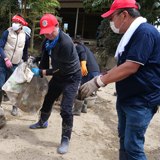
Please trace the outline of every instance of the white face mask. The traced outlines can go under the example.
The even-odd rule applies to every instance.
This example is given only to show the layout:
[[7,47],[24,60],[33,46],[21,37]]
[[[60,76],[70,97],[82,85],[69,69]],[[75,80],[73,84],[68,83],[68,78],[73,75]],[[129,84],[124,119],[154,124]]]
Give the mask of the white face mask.
[[110,26],[113,32],[119,34],[119,30],[121,29],[115,27],[114,21],[110,21]]
[[124,22],[121,24],[119,28],[116,28],[115,25],[115,21],[118,19],[121,14],[116,18],[116,20],[114,21],[110,21],[110,26],[113,32],[119,34],[120,34],[119,31],[120,33],[120,29]]
[[20,28],[20,24],[18,23],[12,23],[12,27],[14,31],[16,31]]

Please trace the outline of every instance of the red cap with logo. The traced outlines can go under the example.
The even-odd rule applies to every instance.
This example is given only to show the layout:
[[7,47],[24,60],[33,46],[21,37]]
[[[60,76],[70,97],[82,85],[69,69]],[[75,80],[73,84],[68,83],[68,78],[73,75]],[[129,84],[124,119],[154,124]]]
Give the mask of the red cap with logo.
[[40,35],[43,34],[47,34],[52,33],[54,29],[56,24],[58,24],[58,20],[57,19],[54,15],[50,14],[46,14],[41,18],[40,23],[41,30],[40,31]]
[[116,0],[112,3],[111,7],[109,11],[101,15],[101,17],[108,18],[109,18],[114,11],[121,8],[134,8],[138,9],[138,5],[137,7],[136,2],[135,0]]

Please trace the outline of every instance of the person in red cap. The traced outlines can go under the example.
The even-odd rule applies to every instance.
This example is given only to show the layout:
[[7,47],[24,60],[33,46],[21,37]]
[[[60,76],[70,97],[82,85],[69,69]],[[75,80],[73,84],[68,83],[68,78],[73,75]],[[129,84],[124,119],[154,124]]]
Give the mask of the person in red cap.
[[[27,61],[28,53],[27,51],[28,49],[29,38],[28,38],[22,29],[23,25],[24,26],[29,24],[26,22],[21,14],[17,14],[13,16],[12,21],[12,27],[8,28],[3,34],[0,41],[0,71],[1,69],[0,76],[0,105],[2,101],[2,96],[3,92],[2,91],[2,87],[4,84],[6,80],[6,76],[8,79],[9,77],[10,76],[21,61],[22,58],[22,56],[24,61]],[[13,106],[11,114],[15,116],[18,114],[17,109],[17,107]]]
[[[41,109],[40,119],[36,124],[30,125],[30,129],[46,128],[48,125],[48,119],[49,119],[54,101],[63,93],[61,104],[61,112],[60,114],[62,118],[62,129],[61,144],[58,150],[62,154],[68,151],[71,135],[73,124],[73,117],[72,110],[73,102],[77,92],[79,83],[82,76],[81,73],[81,69],[78,54],[76,50],[73,42],[71,38],[59,28],[59,24],[55,16],[50,14],[45,14],[40,21],[40,28],[41,26],[40,34],[44,34],[45,38],[42,45],[42,52],[41,56],[38,56],[35,61],[40,61],[39,69],[35,68],[31,68],[32,72],[36,75],[41,75],[39,76],[48,75],[53,75],[49,83],[49,87],[48,92],[45,97],[43,105]],[[51,69],[49,66],[49,58],[51,58]]]
[[118,118],[118,130],[120,141],[120,145],[119,160],[145,160],[147,159],[144,152],[145,133],[152,118],[157,111],[158,107],[160,104],[160,41],[160,35],[155,27],[150,24],[148,24],[146,18],[141,17],[138,8],[141,6],[134,0],[115,0],[112,5],[109,11],[103,14],[102,17],[110,19],[110,26],[113,31],[118,34],[124,34],[116,50],[115,57],[118,61],[117,65],[109,71],[104,75],[100,75],[94,78],[90,81],[84,84],[81,88],[81,92],[83,96],[89,96],[92,92],[97,91],[101,87],[105,87],[108,83],[116,82],[117,100],[116,106]]

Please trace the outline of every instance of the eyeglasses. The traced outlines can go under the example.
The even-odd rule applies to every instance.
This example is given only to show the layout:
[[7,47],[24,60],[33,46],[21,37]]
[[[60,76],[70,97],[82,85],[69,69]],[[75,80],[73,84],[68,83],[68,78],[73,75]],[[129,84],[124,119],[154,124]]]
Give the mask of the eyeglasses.
[[112,21],[113,17],[118,14],[118,15],[122,13],[124,11],[120,11],[120,12],[113,14],[109,17],[109,20]]
[[113,17],[119,13],[114,13],[116,14],[112,14],[109,18],[109,21],[112,21]]

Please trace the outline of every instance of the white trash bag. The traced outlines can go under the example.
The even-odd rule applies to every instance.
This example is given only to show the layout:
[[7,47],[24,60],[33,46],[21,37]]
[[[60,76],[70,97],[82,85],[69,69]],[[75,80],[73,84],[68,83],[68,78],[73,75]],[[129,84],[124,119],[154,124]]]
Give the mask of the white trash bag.
[[32,59],[29,59],[28,62],[24,62],[19,65],[3,86],[2,88],[7,94],[12,104],[13,105],[21,109],[22,111],[31,113],[36,114],[37,112],[42,106],[44,99],[45,96],[48,90],[48,82],[45,76],[44,75],[42,79],[40,76],[32,76],[34,75],[30,69],[31,68],[37,68],[37,65],[33,63],[32,64]]

